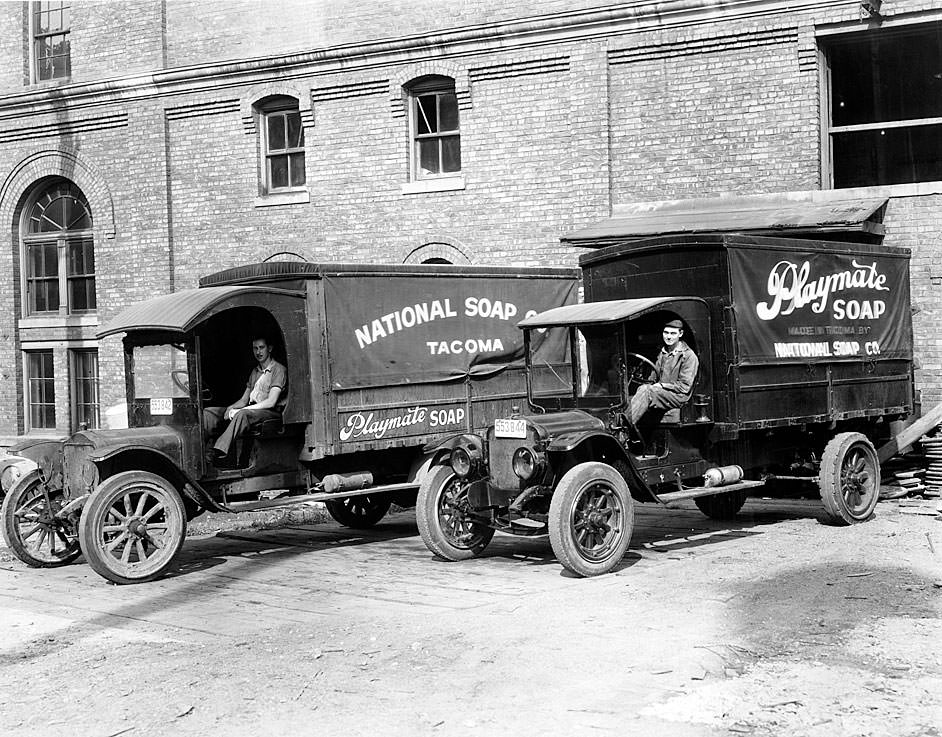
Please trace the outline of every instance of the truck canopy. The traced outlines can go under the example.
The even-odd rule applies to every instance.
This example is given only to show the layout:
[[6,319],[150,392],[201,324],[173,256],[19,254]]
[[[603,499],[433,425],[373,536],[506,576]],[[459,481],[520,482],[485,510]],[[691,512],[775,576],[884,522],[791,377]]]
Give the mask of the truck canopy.
[[518,323],[518,327],[528,329],[535,328],[570,325],[608,324],[640,316],[653,311],[672,310],[687,303],[697,303],[705,308],[707,303],[698,297],[656,297],[605,301],[557,307],[529,317]]
[[135,304],[122,311],[97,332],[97,338],[103,338],[115,334],[142,331],[188,332],[202,322],[219,312],[245,302],[247,297],[251,302],[263,294],[304,300],[304,292],[270,287],[248,286],[225,286],[184,290],[152,298]]

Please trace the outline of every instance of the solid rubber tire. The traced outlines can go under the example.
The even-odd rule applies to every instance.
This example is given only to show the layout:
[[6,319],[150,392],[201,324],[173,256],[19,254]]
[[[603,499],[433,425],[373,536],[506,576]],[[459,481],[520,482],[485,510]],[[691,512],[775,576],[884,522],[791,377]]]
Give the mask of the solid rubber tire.
[[734,519],[744,504],[748,496],[747,490],[726,492],[704,497],[696,497],[694,501],[699,510],[710,519],[723,520]]
[[[20,538],[20,531],[15,518],[15,511],[30,489],[40,483],[41,473],[40,469],[34,469],[17,480],[4,499],[0,513],[2,520],[3,536],[8,546],[21,561],[32,567],[39,568],[52,568],[67,565],[76,560],[81,554],[77,534],[74,538],[74,543],[65,548],[62,556],[54,560],[38,558],[31,554],[29,549]],[[62,495],[62,490],[57,490],[55,494]]]
[[[374,495],[349,496],[343,499],[325,501],[325,507],[332,518],[340,524],[352,529],[368,529],[373,527],[385,517],[391,507],[391,500],[387,495]],[[372,505],[362,514],[356,512],[351,509],[360,500],[366,500],[378,502]]]
[[416,518],[421,537],[427,548],[437,557],[450,561],[457,561],[470,559],[480,555],[490,542],[494,534],[494,529],[481,524],[472,524],[475,533],[480,539],[470,546],[458,545],[442,526],[439,514],[439,506],[441,495],[448,484],[458,478],[451,467],[446,465],[439,465],[431,469],[424,475],[420,485],[416,505]]
[[[876,451],[870,440],[861,433],[845,432],[837,435],[828,442],[822,455],[819,473],[819,490],[829,521],[835,524],[848,525],[865,521],[871,517],[878,501],[881,482],[881,469]],[[842,492],[841,473],[844,460],[853,448],[859,448],[867,459],[872,473],[873,487],[871,497],[862,511],[855,511],[849,508]]]
[[[633,527],[634,516],[633,501],[627,484],[622,476],[613,467],[601,462],[589,462],[575,465],[562,478],[557,485],[551,500],[548,524],[551,546],[559,562],[572,573],[585,577],[600,575],[609,572],[621,561],[629,545]],[[621,524],[617,541],[610,552],[602,561],[589,561],[580,553],[578,545],[574,540],[571,522],[574,506],[585,490],[599,482],[607,484],[615,493],[623,510],[624,519]]]
[[[79,539],[87,562],[99,575],[117,584],[128,584],[148,582],[161,577],[172,564],[184,541],[187,517],[184,503],[176,488],[161,476],[146,471],[126,471],[110,477],[101,482],[85,504],[79,526]],[[129,571],[118,571],[114,565],[114,556],[99,549],[97,524],[104,523],[104,516],[123,488],[132,487],[136,484],[150,484],[158,487],[165,493],[169,515],[168,529],[170,522],[174,524],[171,541],[159,566],[140,575],[128,575]]]

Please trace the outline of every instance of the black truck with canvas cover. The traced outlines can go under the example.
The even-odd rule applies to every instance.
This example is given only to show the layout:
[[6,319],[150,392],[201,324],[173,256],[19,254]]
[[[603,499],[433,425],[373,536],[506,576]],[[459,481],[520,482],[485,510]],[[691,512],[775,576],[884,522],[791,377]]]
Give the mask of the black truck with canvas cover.
[[[880,469],[873,443],[889,437],[891,421],[907,417],[914,408],[908,250],[873,245],[725,234],[669,236],[618,242],[580,257],[586,304],[563,306],[521,320],[527,356],[529,411],[500,418],[483,434],[461,433],[434,449],[435,472],[426,476],[417,504],[419,527],[430,550],[441,557],[460,560],[480,553],[497,529],[521,535],[547,534],[562,565],[581,575],[601,574],[616,566],[630,543],[634,500],[662,503],[691,498],[705,514],[719,519],[736,515],[749,493],[773,478],[782,483],[816,481],[829,519],[844,524],[869,519],[879,496]],[[688,402],[630,419],[631,400],[642,384],[658,382],[654,361],[662,347],[662,332],[668,323],[677,326],[700,363]],[[548,336],[565,342],[567,358],[561,365],[547,361],[531,349]]]
[[[514,325],[521,319],[575,299],[578,273],[574,270],[428,265],[363,265],[273,261],[233,268],[203,278],[199,287],[159,296],[127,308],[99,331],[99,337],[124,334],[128,428],[78,431],[45,456],[41,468],[22,476],[5,498],[2,516],[4,535],[16,555],[32,566],[55,566],[73,561],[81,552],[97,572],[118,584],[150,580],[164,573],[182,544],[187,520],[205,510],[231,512],[321,500],[337,520],[353,528],[374,525],[386,514],[392,501],[412,505],[425,468],[422,446],[458,432],[477,432],[526,399],[522,336]],[[214,438],[206,436],[201,420],[205,407],[232,404],[243,392],[253,363],[252,341],[263,334],[288,374],[287,401],[280,418],[256,425],[237,442],[235,468],[221,468],[207,456]],[[534,352],[552,363],[561,360],[562,344],[548,334]]]

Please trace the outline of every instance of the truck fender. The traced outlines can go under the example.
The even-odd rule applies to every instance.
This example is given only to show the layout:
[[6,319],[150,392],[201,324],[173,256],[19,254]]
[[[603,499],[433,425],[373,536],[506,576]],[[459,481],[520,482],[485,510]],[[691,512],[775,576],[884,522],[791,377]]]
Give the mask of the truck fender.
[[595,430],[587,430],[578,432],[562,434],[552,440],[546,449],[551,452],[570,452],[587,441],[596,439],[607,448],[617,449],[618,453],[626,460],[630,462],[629,456],[619,443],[608,433]]
[[[108,461],[115,461],[128,454],[135,453],[145,454],[156,460],[162,468],[160,472],[168,478],[189,501],[202,508],[217,512],[232,512],[229,508],[216,502],[197,481],[182,470],[174,459],[164,452],[147,445],[122,445],[118,446],[104,446],[88,457],[101,471],[104,463]],[[140,464],[134,464],[135,469]]]
[[597,450],[601,449],[612,454],[614,460],[625,466],[622,470],[627,476],[627,480],[636,498],[645,499],[649,498],[654,501],[660,501],[638,472],[633,459],[615,438],[605,432],[592,430],[575,433],[563,434],[554,439],[546,449],[551,452],[562,453],[570,453],[588,442],[593,441]]

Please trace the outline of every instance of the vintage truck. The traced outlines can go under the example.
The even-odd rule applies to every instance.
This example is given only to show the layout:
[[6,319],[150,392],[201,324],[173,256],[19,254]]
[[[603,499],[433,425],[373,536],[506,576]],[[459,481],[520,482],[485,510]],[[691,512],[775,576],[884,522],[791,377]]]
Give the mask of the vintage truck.
[[[199,287],[156,297],[127,308],[99,330],[99,338],[123,334],[128,429],[84,429],[51,448],[33,447],[40,466],[18,478],[4,500],[1,525],[8,544],[20,559],[36,568],[63,565],[83,554],[95,571],[115,583],[147,582],[165,572],[183,543],[187,521],[203,511],[231,512],[322,500],[336,520],[351,527],[367,527],[380,521],[393,502],[412,505],[423,473],[423,445],[459,431],[474,432],[507,413],[526,396],[522,337],[514,325],[519,319],[576,299],[579,273],[574,269],[510,268],[439,265],[398,266],[315,264],[304,262],[272,261],[225,270],[201,279]],[[209,405],[228,405],[241,395],[254,362],[250,346],[257,335],[267,336],[288,373],[287,404],[280,419],[255,427],[241,440],[237,468],[218,469],[207,457],[210,443],[201,426],[202,410]],[[530,349],[550,362],[559,361],[564,345],[549,334]]]
[[[430,449],[433,465],[418,491],[417,518],[425,545],[437,556],[455,561],[481,554],[496,530],[522,535],[549,535],[553,551],[563,566],[582,577],[604,573],[619,564],[630,542],[634,500],[665,504],[690,498],[710,518],[734,517],[748,496],[773,478],[780,483],[817,481],[828,519],[847,525],[872,516],[880,486],[880,468],[874,443],[889,437],[891,422],[908,416],[914,408],[908,250],[865,244],[717,234],[671,236],[615,242],[580,257],[586,303],[554,308],[520,321],[527,349],[528,410],[499,418],[483,433],[460,433]],[[633,425],[626,413],[639,384],[658,381],[654,365],[665,322],[681,320],[684,340],[699,358],[699,371],[690,402],[665,412],[649,412]],[[553,334],[566,341],[568,359],[559,365],[546,360],[534,349]]]

